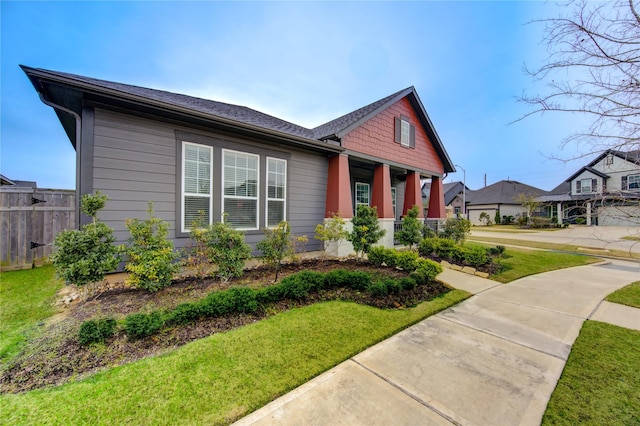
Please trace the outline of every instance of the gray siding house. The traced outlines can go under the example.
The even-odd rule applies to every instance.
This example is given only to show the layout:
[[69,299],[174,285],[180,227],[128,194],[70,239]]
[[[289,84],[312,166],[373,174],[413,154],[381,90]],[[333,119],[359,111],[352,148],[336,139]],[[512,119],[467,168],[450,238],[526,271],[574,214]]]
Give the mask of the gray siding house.
[[[153,203],[156,216],[170,223],[170,236],[176,247],[186,246],[192,222],[203,212],[206,222],[220,222],[223,212],[234,227],[245,231],[247,242],[253,245],[263,237],[262,228],[274,226],[281,220],[289,221],[295,234],[310,236],[306,250],[321,250],[320,242],[312,239],[316,225],[331,216],[327,206],[338,206],[344,218],[352,218],[354,204],[365,203],[377,206],[380,212],[387,206],[405,210],[404,203],[419,202],[412,198],[414,176],[431,178],[436,181],[454,169],[413,88],[405,89],[315,129],[309,129],[248,108],[157,90],[64,73],[21,66],[43,102],[53,108],[77,153],[76,188],[79,196],[99,190],[108,195],[108,203],[99,218],[114,229],[119,243],[129,238],[124,221],[128,218],[145,218],[149,201]],[[373,118],[400,105],[413,110],[402,117],[414,126],[411,144],[390,137],[390,148],[432,153],[426,162],[410,164],[393,155],[378,157],[362,154],[345,146],[348,136]],[[341,182],[348,179],[347,187],[333,185],[330,175],[339,174]],[[365,186],[372,187],[367,197],[357,191]],[[79,222],[84,223],[89,219],[83,216]],[[407,184],[412,194],[407,197]]]

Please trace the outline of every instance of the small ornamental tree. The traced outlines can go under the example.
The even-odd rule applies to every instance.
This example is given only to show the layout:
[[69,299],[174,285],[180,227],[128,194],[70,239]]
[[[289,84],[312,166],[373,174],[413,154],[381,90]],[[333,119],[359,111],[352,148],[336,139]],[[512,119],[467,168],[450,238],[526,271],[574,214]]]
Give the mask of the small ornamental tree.
[[144,220],[134,219],[126,219],[126,225],[131,235],[128,241],[128,245],[120,247],[121,252],[127,256],[127,261],[125,269],[130,274],[126,282],[140,288],[153,292],[171,284],[171,280],[179,265],[173,261],[178,257],[173,250],[173,243],[167,239],[168,229],[168,224],[153,215],[153,204],[149,203],[148,213],[150,218]]
[[347,237],[348,233],[345,228],[345,221],[338,212],[332,216],[332,218],[316,226],[314,238],[323,242],[325,246],[323,252],[322,259],[325,260],[327,255],[327,245],[333,244],[336,251],[338,250],[341,244]]
[[120,259],[117,253],[117,249],[113,244],[115,240],[112,229],[102,222],[98,221],[97,214],[106,204],[107,196],[96,191],[95,195],[84,194],[81,199],[81,211],[92,218],[92,222],[83,226],[79,229],[66,230],[59,233],[56,237],[54,243],[55,251],[51,257],[57,276],[69,284],[81,286],[103,280],[106,273],[113,271],[117,268]]
[[485,226],[488,226],[492,224],[491,221],[491,219],[488,213],[486,212],[482,212],[479,216],[480,221],[482,221]]
[[445,223],[443,231],[441,233],[443,238],[453,239],[457,244],[461,244],[465,240],[466,236],[470,233],[471,225],[470,221],[463,218],[449,218]]
[[207,230],[205,224],[204,212],[200,212],[199,216],[195,219],[191,225],[190,232],[190,241],[189,246],[183,249],[183,256],[182,265],[192,269],[196,277],[202,280],[206,276],[211,264],[209,253],[209,248],[207,244]]
[[208,253],[210,261],[218,266],[217,275],[223,283],[228,281],[232,278],[240,277],[244,269],[245,261],[251,258],[251,247],[245,243],[244,234],[240,231],[235,230],[228,222],[225,221],[213,224],[205,232],[207,246],[209,250]]
[[501,224],[502,222],[500,212],[499,210],[496,210],[494,219],[494,223],[497,225]]
[[414,205],[403,218],[401,231],[396,234],[398,241],[412,249],[414,245],[419,244],[422,239],[422,229],[424,225],[418,218],[419,213],[419,209],[417,205]]
[[377,215],[377,209],[364,205],[359,205],[356,211],[356,215],[352,220],[353,230],[349,233],[347,238],[353,245],[359,259],[363,258],[365,253],[385,235],[386,231],[380,228]]
[[281,221],[274,229],[264,229],[265,238],[256,244],[256,248],[262,252],[264,263],[275,270],[275,276],[274,281],[277,281],[280,268],[283,260],[293,254],[293,247],[291,243],[291,229],[289,223],[285,221]]

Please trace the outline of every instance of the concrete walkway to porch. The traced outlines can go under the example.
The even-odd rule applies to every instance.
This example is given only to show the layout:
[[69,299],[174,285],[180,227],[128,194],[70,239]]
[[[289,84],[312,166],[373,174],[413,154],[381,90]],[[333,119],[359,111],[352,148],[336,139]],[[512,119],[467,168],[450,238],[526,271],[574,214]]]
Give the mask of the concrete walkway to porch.
[[[437,278],[455,287],[476,294],[458,305],[426,319],[353,357],[239,421],[236,425],[413,425],[418,424],[453,425],[538,425],[572,347],[585,319],[611,319],[611,309],[603,300],[604,296],[640,278],[640,264],[615,260],[609,262],[554,271],[524,278],[505,285],[447,269]],[[631,325],[640,325],[640,310],[631,309],[621,316]]]

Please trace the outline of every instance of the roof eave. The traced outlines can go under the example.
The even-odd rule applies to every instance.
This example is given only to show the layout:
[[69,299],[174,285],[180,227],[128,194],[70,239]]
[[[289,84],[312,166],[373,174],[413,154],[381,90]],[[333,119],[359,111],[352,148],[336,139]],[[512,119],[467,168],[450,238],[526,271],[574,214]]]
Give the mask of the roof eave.
[[90,92],[111,98],[131,102],[141,106],[147,106],[166,111],[179,113],[188,116],[197,117],[216,124],[227,126],[233,129],[241,129],[255,133],[266,134],[278,139],[292,142],[296,145],[332,153],[339,153],[345,150],[341,146],[329,145],[322,141],[300,137],[286,133],[214,115],[172,104],[137,95],[95,85],[63,76],[55,75],[42,70],[20,65],[31,81],[35,89],[40,93],[44,92],[43,79],[53,83],[68,85],[86,93]]

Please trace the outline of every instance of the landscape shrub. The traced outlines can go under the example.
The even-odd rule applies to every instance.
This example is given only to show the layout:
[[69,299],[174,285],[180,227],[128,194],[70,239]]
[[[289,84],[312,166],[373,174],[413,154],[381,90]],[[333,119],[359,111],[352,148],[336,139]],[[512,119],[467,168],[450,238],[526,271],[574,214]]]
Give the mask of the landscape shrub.
[[282,221],[274,229],[264,229],[265,238],[256,244],[256,248],[262,252],[264,263],[275,271],[275,277],[274,282],[277,281],[280,268],[284,259],[292,255],[294,251],[291,233],[291,228],[288,222]]
[[120,259],[117,253],[117,249],[113,244],[115,240],[112,229],[97,219],[97,214],[105,205],[107,197],[98,191],[94,195],[84,194],[81,199],[81,211],[92,218],[92,222],[83,226],[79,229],[64,230],[57,235],[54,241],[54,251],[51,258],[57,277],[62,279],[68,284],[79,286],[102,281],[106,273],[113,271],[117,268]]
[[225,293],[230,302],[231,308],[231,312],[236,311],[240,313],[253,313],[257,311],[258,305],[256,295],[256,290],[245,287],[236,287],[228,290]]
[[164,324],[163,318],[161,312],[157,311],[148,314],[140,313],[132,314],[126,317],[125,322],[125,331],[130,338],[135,339],[143,338],[151,335],[157,332]]
[[410,277],[405,277],[400,280],[400,284],[403,290],[410,290],[414,289],[417,285],[416,280]]
[[422,235],[423,239],[428,239],[435,238],[437,237],[437,233],[433,229],[426,225],[422,227]]
[[367,290],[372,296],[377,297],[383,297],[388,295],[389,294],[389,290],[385,282],[386,281],[381,280],[380,281],[376,281],[371,283]]
[[121,246],[120,251],[127,256],[127,262],[124,269],[130,273],[126,282],[140,288],[153,292],[170,285],[174,274],[180,266],[173,261],[178,257],[173,250],[173,244],[167,237],[169,224],[154,216],[152,203],[149,203],[148,213],[149,218],[144,220],[136,219],[127,219],[126,225],[131,235],[126,246]]
[[439,239],[434,237],[432,238],[424,238],[420,243],[418,247],[418,251],[420,255],[425,256],[430,256],[437,250]]
[[500,211],[498,210],[496,210],[494,218],[494,221],[496,225],[501,224],[501,218]]
[[284,278],[278,285],[281,290],[281,296],[285,298],[293,299],[298,300],[302,299],[306,297],[309,291],[309,287],[306,282],[302,280],[296,275],[292,275]]
[[396,251],[396,266],[406,271],[407,272],[411,272],[417,268],[417,262],[419,258],[419,254],[413,251],[408,250],[406,251]]
[[347,239],[352,242],[354,249],[358,255],[358,259],[363,259],[364,255],[369,252],[370,248],[374,245],[385,235],[386,231],[380,228],[377,213],[377,208],[364,205],[358,205],[356,212],[356,216],[352,218],[352,223],[353,227],[352,231],[348,234]]
[[506,248],[506,247],[502,245],[498,245],[494,247],[492,247],[487,249],[489,255],[498,257],[502,256]]
[[194,269],[195,275],[200,279],[204,279],[211,264],[210,257],[210,251],[207,242],[207,237],[204,213],[202,210],[196,219],[192,223],[190,229],[190,236],[188,246],[182,250],[183,258],[181,262],[183,266]]
[[315,271],[302,271],[297,274],[298,278],[306,283],[308,287],[309,291],[318,291],[322,290],[325,286],[325,274]]
[[339,287],[348,286],[349,280],[349,274],[347,270],[341,269],[336,269],[329,272],[325,274],[325,285],[330,288],[333,287]]
[[454,254],[457,250],[457,246],[456,242],[452,239],[444,238],[440,238],[437,245],[434,249],[436,256],[442,259],[452,259],[454,256]]
[[465,262],[470,265],[476,267],[484,265],[488,262],[487,251],[484,247],[475,246],[473,247],[464,247],[463,253]]
[[182,325],[190,323],[196,320],[202,316],[202,311],[200,305],[201,304],[188,302],[180,304],[173,309],[166,317],[165,323],[168,324]]
[[366,289],[371,283],[371,275],[368,273],[360,271],[354,271],[349,273],[348,282],[348,286],[357,291],[362,291]]
[[462,218],[450,218],[445,221],[444,227],[441,233],[441,236],[448,239],[452,239],[458,244],[462,243],[470,232],[471,228],[471,223],[469,220]]
[[369,249],[368,260],[374,265],[379,267],[382,266],[385,262],[387,254],[387,248],[383,246],[374,246]]
[[330,250],[338,251],[341,245],[347,237],[348,233],[345,228],[346,224],[345,220],[338,213],[332,215],[331,219],[325,220],[325,222],[316,226],[314,238],[323,242],[324,244],[322,258],[324,261],[330,248]]
[[400,232],[396,233],[397,240],[411,249],[415,245],[419,244],[423,237],[422,234],[422,230],[424,226],[423,222],[418,219],[419,211],[419,207],[415,205],[410,209],[408,210],[406,215],[402,218],[402,227]]
[[438,274],[440,274],[443,270],[440,264],[437,263],[428,259],[420,259],[418,263],[418,267],[412,273],[411,271],[410,277],[414,279],[417,284],[426,284],[434,280]]
[[91,320],[83,322],[79,330],[78,336],[79,338],[79,343],[84,346],[104,341],[115,333],[116,324],[116,320],[112,318],[104,318],[106,319]]
[[251,259],[251,247],[245,243],[244,233],[235,229],[227,222],[223,220],[222,222],[211,224],[205,233],[206,243],[208,248],[209,260],[218,267],[216,274],[223,284],[227,282],[232,278],[236,278],[241,276],[243,272],[246,260]]

